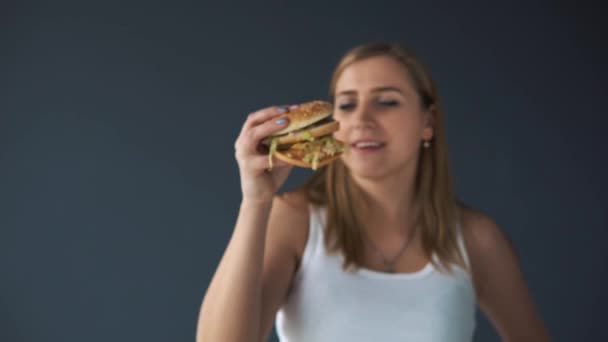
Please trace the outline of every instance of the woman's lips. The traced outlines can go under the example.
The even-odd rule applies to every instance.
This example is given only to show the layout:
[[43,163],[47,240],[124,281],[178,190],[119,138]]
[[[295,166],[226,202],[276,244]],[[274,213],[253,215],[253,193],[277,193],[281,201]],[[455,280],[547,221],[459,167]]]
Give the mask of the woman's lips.
[[378,141],[372,140],[359,140],[349,145],[351,149],[359,152],[372,152],[377,151],[383,148],[384,148],[385,144],[386,143]]

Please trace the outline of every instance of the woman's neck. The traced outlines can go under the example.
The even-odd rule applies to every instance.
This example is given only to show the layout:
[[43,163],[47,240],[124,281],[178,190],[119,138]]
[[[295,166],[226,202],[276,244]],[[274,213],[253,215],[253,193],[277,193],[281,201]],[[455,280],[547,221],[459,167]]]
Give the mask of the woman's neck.
[[398,231],[399,235],[409,233],[409,229],[413,229],[412,225],[416,208],[414,188],[415,174],[415,168],[413,171],[379,179],[370,179],[353,177],[355,182],[361,190],[367,209],[365,213],[364,223],[366,226],[373,227],[373,233],[382,235],[387,234],[392,235]]

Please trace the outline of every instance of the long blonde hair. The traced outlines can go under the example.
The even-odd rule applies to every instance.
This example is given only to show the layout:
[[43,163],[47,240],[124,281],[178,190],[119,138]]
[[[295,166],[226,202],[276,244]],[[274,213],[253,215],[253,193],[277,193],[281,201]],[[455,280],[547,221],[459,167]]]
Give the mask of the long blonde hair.
[[[420,229],[423,249],[427,257],[441,270],[452,271],[450,263],[465,265],[463,256],[459,250],[455,228],[458,218],[458,203],[453,192],[452,181],[448,165],[448,155],[442,109],[437,89],[428,70],[413,51],[400,45],[391,43],[373,43],[359,46],[347,52],[336,67],[330,83],[330,97],[333,101],[336,83],[345,68],[358,61],[377,56],[388,56],[399,62],[408,73],[411,82],[420,97],[420,103],[427,109],[433,106],[434,121],[433,119],[434,136],[430,147],[422,149],[419,154],[414,193],[419,208],[415,218],[416,226]],[[344,257],[344,268],[361,267],[363,263],[364,240],[362,235],[361,218],[363,210],[362,204],[357,202],[359,189],[354,183],[346,166],[340,159],[326,167],[320,169],[301,187],[311,203],[326,207],[327,211],[326,244],[331,251],[340,251]],[[434,260],[433,255],[438,256],[439,264]]]

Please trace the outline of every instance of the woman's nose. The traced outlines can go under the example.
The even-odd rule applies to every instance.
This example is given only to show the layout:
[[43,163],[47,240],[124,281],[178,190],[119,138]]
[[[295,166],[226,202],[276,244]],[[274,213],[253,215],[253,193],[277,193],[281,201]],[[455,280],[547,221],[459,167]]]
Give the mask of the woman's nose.
[[371,110],[368,106],[364,106],[362,105],[357,108],[353,114],[353,123],[355,127],[368,127],[373,125],[373,114]]

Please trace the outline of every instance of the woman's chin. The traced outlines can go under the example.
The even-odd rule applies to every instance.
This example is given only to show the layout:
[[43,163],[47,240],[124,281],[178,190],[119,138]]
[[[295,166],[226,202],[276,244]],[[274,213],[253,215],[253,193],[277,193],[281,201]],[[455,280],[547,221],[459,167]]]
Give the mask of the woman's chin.
[[358,178],[375,179],[381,178],[386,175],[386,169],[380,165],[367,162],[352,162],[345,162],[345,164],[349,170],[351,175]]

